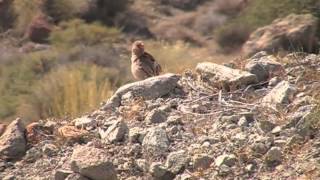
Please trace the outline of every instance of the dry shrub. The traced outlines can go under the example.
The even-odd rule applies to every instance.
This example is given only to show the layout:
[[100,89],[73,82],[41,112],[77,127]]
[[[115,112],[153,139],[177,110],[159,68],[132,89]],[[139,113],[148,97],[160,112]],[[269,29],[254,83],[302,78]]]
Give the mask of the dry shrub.
[[233,16],[237,14],[244,8],[245,8],[248,2],[248,0],[218,0],[214,1],[213,5],[217,13],[225,14],[226,15]]
[[13,26],[13,23],[15,18],[12,6],[12,0],[4,0],[0,2],[0,32],[1,32],[5,31]]
[[197,15],[194,22],[193,29],[198,32],[202,32],[200,33],[204,35],[209,35],[217,28],[224,24],[227,20],[228,19],[227,16],[214,12],[216,11],[210,10],[205,10],[207,11],[203,11],[197,12]]
[[160,3],[166,5],[170,5],[177,8],[188,10],[194,9],[199,5],[208,0],[161,0]]
[[166,40],[170,42],[174,42],[180,40],[186,42],[192,43],[199,46],[204,45],[205,41],[204,38],[194,31],[189,28],[180,25],[173,21],[169,21],[171,22],[164,22],[160,23],[153,28],[152,27],[152,31],[157,38],[161,40]]

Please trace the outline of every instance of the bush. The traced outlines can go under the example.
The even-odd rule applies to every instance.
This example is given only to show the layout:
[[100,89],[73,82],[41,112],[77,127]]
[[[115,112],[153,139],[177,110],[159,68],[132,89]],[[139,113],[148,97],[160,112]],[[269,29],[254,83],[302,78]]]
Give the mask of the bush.
[[50,39],[51,43],[59,47],[65,48],[68,47],[73,47],[77,45],[91,46],[94,45],[104,43],[111,43],[118,39],[120,32],[115,28],[108,28],[98,23],[86,24],[84,21],[77,19],[66,22],[62,22],[60,25],[61,29],[56,30],[51,33]]
[[204,2],[208,0],[160,0],[161,4],[168,5],[170,5],[177,8],[188,10],[194,9],[199,5]]
[[[25,100],[24,108],[20,108],[20,114],[24,114],[24,116],[28,116],[28,112],[32,112],[37,111],[40,118],[55,117],[62,117],[67,116],[76,117],[76,116],[94,109],[99,105],[99,103],[109,97],[113,93],[114,86],[109,79],[110,77],[119,76],[119,72],[116,69],[102,68],[95,65],[85,64],[79,63],[81,64],[73,64],[69,66],[59,68],[51,72],[39,81],[33,90],[34,90],[31,96]],[[34,118],[34,114],[29,116],[29,118]]]
[[5,31],[13,26],[14,19],[15,19],[12,5],[12,1],[10,0],[5,0],[0,3],[0,33]]

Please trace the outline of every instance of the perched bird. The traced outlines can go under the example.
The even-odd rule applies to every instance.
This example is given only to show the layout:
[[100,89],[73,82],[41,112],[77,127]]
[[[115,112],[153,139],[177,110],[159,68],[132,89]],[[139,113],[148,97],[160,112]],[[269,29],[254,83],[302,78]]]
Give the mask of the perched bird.
[[144,51],[144,43],[141,41],[135,41],[132,46],[131,66],[131,71],[135,79],[140,80],[146,79],[146,78],[159,75],[160,74],[162,70],[160,65],[156,62],[152,55]]

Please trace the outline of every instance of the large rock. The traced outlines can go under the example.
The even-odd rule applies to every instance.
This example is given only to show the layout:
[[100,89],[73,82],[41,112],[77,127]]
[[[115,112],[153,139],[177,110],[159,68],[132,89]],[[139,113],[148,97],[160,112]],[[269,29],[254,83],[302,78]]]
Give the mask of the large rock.
[[116,172],[114,167],[112,163],[104,152],[104,151],[96,148],[84,146],[77,146],[74,150],[71,159],[71,168],[73,171],[91,179],[98,180],[116,180],[117,178]]
[[279,75],[284,72],[284,70],[283,66],[279,63],[277,62],[276,57],[272,55],[268,55],[264,52],[259,52],[261,53],[258,53],[254,56],[250,58],[248,63],[245,65],[245,69],[249,72],[256,75],[259,82],[264,81],[265,81],[269,78]]
[[106,132],[105,132],[102,130],[99,131],[101,138],[107,140],[107,141],[112,143],[115,142],[119,142],[123,140],[124,140],[125,136],[128,132],[128,128],[126,123],[121,120],[118,120],[109,127],[108,128]]
[[309,14],[305,14],[299,15],[291,14],[286,17],[274,20],[272,24],[262,27],[258,29],[250,35],[249,40],[244,44],[243,49],[244,53],[249,56],[260,51],[265,51],[272,52],[276,51],[280,49],[295,50],[303,48],[302,50],[311,51],[315,48],[316,42],[317,18]]
[[236,89],[247,85],[252,84],[257,82],[257,76],[248,72],[235,69],[213,63],[207,62],[203,62],[205,63],[199,63],[196,68],[196,70],[200,75],[200,79],[205,82],[212,86],[221,87],[228,90],[232,89]]
[[16,159],[21,157],[25,154],[26,150],[26,141],[24,133],[25,133],[25,129],[23,124],[19,118],[9,124],[4,133],[0,138],[0,157],[11,159]]
[[291,84],[287,81],[282,81],[276,86],[262,99],[262,103],[265,105],[273,107],[276,107],[289,104],[292,100],[294,95],[296,92],[296,88]]
[[177,174],[181,172],[185,169],[188,164],[190,160],[190,159],[186,151],[182,150],[174,152],[173,152],[169,154],[167,158],[166,165],[167,169],[174,174]]
[[121,102],[124,98],[124,94],[125,95],[131,94],[130,98],[135,97],[141,97],[146,100],[154,99],[168,94],[175,88],[179,84],[177,84],[180,79],[179,75],[168,73],[170,74],[166,74],[159,76],[153,77],[140,81],[128,84],[125,85],[119,88],[115,93],[102,108],[102,109],[106,110],[115,108],[121,106]]
[[142,144],[144,148],[147,152],[152,154],[155,155],[160,155],[164,153],[168,150],[169,145],[169,141],[166,133],[165,130],[164,130],[160,128],[151,128],[146,135],[143,140],[143,142]]

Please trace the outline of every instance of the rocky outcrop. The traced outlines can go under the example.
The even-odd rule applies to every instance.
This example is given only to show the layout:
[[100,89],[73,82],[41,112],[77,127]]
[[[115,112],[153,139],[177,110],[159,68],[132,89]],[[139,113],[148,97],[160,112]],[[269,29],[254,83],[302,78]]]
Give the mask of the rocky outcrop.
[[200,63],[197,65],[196,70],[200,75],[200,79],[205,82],[212,86],[221,87],[228,90],[232,89],[234,90],[247,85],[252,84],[257,82],[257,78],[255,75],[245,71],[237,70],[239,69],[234,69],[224,66],[212,63],[207,62],[205,63]]
[[0,138],[0,158],[3,159],[3,158],[8,159],[16,159],[20,158],[25,154],[27,146],[26,145],[25,132],[25,128],[23,124],[22,123],[21,119],[16,119],[11,123],[9,124],[4,133]]
[[286,17],[274,20],[271,24],[261,28],[259,28],[250,35],[249,39],[243,46],[243,52],[249,56],[261,51],[275,52],[282,49],[294,51],[303,49],[305,51],[312,52],[316,47],[316,42],[317,22],[318,22],[317,18],[312,15],[308,14],[296,15],[297,14],[292,14]]

